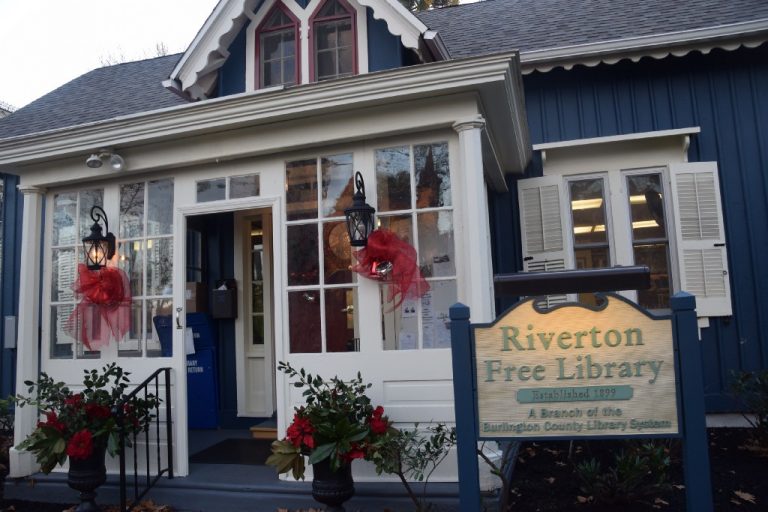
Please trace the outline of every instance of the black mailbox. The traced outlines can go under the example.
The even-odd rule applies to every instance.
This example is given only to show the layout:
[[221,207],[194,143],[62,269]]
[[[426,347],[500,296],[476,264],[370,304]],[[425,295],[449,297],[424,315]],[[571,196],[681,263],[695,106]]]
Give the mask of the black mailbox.
[[211,314],[214,319],[233,319],[237,318],[237,287],[236,280],[232,279],[224,279],[216,282],[216,286],[212,293]]

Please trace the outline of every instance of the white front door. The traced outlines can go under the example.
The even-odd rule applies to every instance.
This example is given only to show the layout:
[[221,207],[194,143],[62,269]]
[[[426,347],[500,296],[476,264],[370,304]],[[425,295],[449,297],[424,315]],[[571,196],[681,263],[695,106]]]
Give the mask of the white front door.
[[237,408],[239,417],[271,417],[275,411],[275,372],[273,324],[274,320],[272,299],[273,293],[272,254],[272,216],[268,210],[238,212],[235,218],[235,251],[238,256],[235,265],[238,270],[238,280],[242,285],[242,308],[236,325],[237,347]]

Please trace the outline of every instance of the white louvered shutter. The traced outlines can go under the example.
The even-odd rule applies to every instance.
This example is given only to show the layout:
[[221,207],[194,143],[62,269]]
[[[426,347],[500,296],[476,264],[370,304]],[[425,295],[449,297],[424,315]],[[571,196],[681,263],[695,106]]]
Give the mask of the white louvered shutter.
[[731,316],[732,310],[728,272],[727,254],[717,167],[715,162],[670,164],[675,221],[678,260],[681,274],[681,289],[696,296],[697,313],[699,317],[720,316]]
[[[518,190],[524,271],[530,272],[564,270],[569,267],[571,251],[570,239],[565,230],[565,219],[560,192],[562,178],[558,176],[545,176],[538,178],[531,178],[518,181]],[[544,308],[569,301],[566,294],[548,296],[538,304]]]

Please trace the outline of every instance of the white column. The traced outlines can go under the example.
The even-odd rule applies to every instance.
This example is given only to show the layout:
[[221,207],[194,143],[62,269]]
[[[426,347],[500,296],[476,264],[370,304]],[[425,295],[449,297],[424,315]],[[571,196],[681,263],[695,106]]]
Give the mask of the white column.
[[462,180],[460,184],[463,209],[463,238],[458,245],[463,249],[465,281],[465,299],[471,310],[471,322],[490,322],[494,319],[493,286],[493,278],[487,193],[484,176],[481,139],[485,121],[481,116],[455,122],[453,126],[459,137],[459,160]]
[[[16,355],[16,393],[25,393],[27,388],[24,380],[38,380],[39,342],[40,271],[43,190],[35,187],[20,186],[19,189],[24,195],[21,252],[18,333]],[[38,419],[35,407],[26,406],[15,410],[14,435],[14,444],[20,443],[33,431]],[[38,467],[31,453],[10,448],[10,477],[26,476],[35,473]]]

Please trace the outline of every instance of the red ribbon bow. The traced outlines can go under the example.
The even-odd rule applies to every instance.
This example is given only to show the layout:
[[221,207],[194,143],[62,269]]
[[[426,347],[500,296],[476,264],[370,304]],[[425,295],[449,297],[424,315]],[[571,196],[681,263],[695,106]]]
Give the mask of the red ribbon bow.
[[369,236],[366,247],[355,253],[358,264],[353,266],[353,270],[368,278],[376,278],[371,273],[373,265],[389,261],[392,265],[392,269],[387,278],[388,288],[388,301],[393,301],[393,310],[402,304],[406,298],[419,298],[428,292],[430,288],[428,283],[423,277],[418,266],[416,251],[411,245],[401,239],[394,232],[384,229],[378,229]]
[[131,291],[128,279],[124,271],[118,268],[108,267],[93,271],[88,269],[86,265],[81,263],[78,267],[78,277],[73,288],[75,292],[82,297],[70,318],[70,331],[73,336],[81,341],[90,350],[97,350],[102,346],[106,346],[112,338],[119,340],[123,338],[130,328]]

